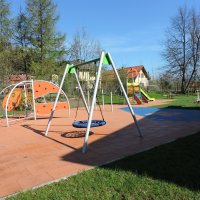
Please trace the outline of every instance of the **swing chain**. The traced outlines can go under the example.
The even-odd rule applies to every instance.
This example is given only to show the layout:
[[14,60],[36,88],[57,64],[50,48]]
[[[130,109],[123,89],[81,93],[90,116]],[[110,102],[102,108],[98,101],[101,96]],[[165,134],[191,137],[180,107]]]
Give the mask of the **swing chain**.
[[[77,105],[75,117],[74,121],[76,121],[78,115],[79,105],[81,94],[80,92],[80,88],[78,88],[78,92],[79,92]],[[103,121],[105,121],[104,118],[103,114],[99,101],[98,94],[96,97],[97,102],[101,115]],[[97,72],[97,70],[95,66],[95,75]],[[94,89],[94,85],[95,85],[93,81],[92,84],[92,85]]]

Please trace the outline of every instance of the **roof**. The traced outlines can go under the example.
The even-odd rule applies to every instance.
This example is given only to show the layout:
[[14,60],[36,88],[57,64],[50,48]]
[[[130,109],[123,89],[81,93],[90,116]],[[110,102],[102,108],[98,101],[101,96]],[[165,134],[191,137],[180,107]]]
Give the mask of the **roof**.
[[[146,77],[148,78],[148,74],[143,65],[139,65],[141,66],[134,66],[122,68],[118,70],[119,73],[123,71],[125,72],[128,77],[129,78],[133,78],[137,77],[140,71],[142,70]],[[114,77],[114,71],[112,70],[108,70],[107,72],[106,70],[106,75],[113,75]]]
[[19,81],[22,81],[27,80],[27,75],[25,74],[22,74],[18,75],[12,75],[10,76],[10,80],[15,82]]
[[15,83],[27,80],[27,78],[28,78],[26,74],[12,74],[9,76],[5,76],[4,79],[4,83],[9,83],[7,82]]
[[125,68],[123,69],[125,69],[128,76],[128,78],[130,78],[134,77],[134,78],[138,76],[139,72],[142,70],[146,77],[148,77],[148,75],[146,71],[144,66],[142,65],[138,66],[133,66]]

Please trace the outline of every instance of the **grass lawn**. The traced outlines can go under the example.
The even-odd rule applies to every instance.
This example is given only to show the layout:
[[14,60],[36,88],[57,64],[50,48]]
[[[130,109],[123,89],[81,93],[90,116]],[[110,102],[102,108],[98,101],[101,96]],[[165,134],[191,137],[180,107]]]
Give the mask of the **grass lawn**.
[[200,156],[199,152],[200,146],[200,133],[184,138],[168,144],[163,145],[147,151],[126,158],[98,168],[78,174],[65,180],[34,190],[25,192],[9,199],[18,199],[23,200],[38,199],[36,200],[47,199],[49,200],[54,199],[58,200],[71,199],[121,199],[132,199],[145,200],[156,199],[160,200],[165,199],[178,199],[182,200],[195,199],[200,199]]
[[[151,200],[157,199],[160,200],[170,200],[172,199],[177,200],[200,199],[200,155],[199,151],[200,147],[200,132],[196,134],[152,149],[126,158],[92,170],[86,171],[75,176],[70,177],[66,180],[39,188],[35,190],[31,190],[17,195],[8,199],[16,199],[25,200],[35,199],[40,200],[46,199],[50,200],[87,199],[112,199]],[[193,103],[196,99],[196,95],[177,95],[169,104],[161,106],[167,108],[179,108],[200,109],[200,104]],[[156,98],[164,95],[160,94],[154,95],[151,92],[149,95]],[[109,101],[109,97],[107,97],[106,101]]]
[[[164,108],[175,108],[192,109],[200,109],[200,104],[196,103],[197,95],[182,95],[181,94],[173,96],[173,99],[169,99],[172,100],[170,103],[158,106],[155,107]],[[156,99],[166,99],[163,92],[150,91],[146,93],[148,93],[150,97],[152,97]],[[125,98],[122,96],[117,95],[113,95],[113,104],[126,104]],[[110,104],[110,96],[105,94],[104,99],[105,104]],[[102,104],[102,98],[100,95],[98,98],[100,104]]]
[[[181,94],[172,97],[174,98],[170,100],[173,100],[167,104],[157,106],[155,107],[164,108],[169,108],[192,109],[200,109],[200,104],[196,103],[197,95],[179,95]],[[149,93],[148,91],[149,96],[154,98],[157,99],[165,99],[167,98],[163,96],[165,95],[161,92],[150,91]],[[126,104],[126,102],[123,96],[121,96],[113,95],[113,104]],[[105,104],[110,104],[110,96],[106,95],[105,94],[104,99]],[[100,95],[99,98],[99,103],[102,104],[102,99]]]
[[157,99],[165,99],[164,94],[163,92],[155,91],[147,91],[149,92],[146,91],[147,94],[151,97]]
[[196,103],[197,96],[195,95],[178,95],[173,97],[172,102],[170,102],[170,103],[158,106],[156,107],[163,108],[174,108],[178,109],[176,108],[185,109],[200,109],[200,104]]
[[[115,104],[122,104],[126,103],[125,98],[124,96],[117,95],[113,95],[112,98],[112,103]],[[110,104],[111,102],[111,96],[109,95],[104,95],[104,103],[106,104]],[[98,96],[98,100],[101,105],[102,103],[102,96]]]

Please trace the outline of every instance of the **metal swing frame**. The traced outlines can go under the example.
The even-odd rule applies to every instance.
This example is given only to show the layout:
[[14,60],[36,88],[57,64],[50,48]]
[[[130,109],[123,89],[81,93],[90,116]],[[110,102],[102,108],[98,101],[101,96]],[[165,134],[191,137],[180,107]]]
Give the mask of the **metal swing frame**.
[[[135,114],[131,105],[128,97],[121,80],[115,65],[110,54],[110,53],[101,52],[101,57],[87,62],[76,65],[73,65],[67,64],[60,84],[59,90],[56,97],[52,111],[49,118],[45,133],[45,136],[47,136],[53,117],[58,100],[66,77],[67,72],[68,73],[74,73],[78,84],[79,90],[80,90],[84,105],[88,114],[88,122],[82,150],[83,153],[85,153],[87,149],[90,130],[92,121],[94,108],[98,89],[100,78],[102,67],[104,65],[111,65],[119,83],[125,98],[134,122],[138,131],[139,136],[142,137],[142,134],[136,118]],[[84,93],[81,86],[76,70],[77,69],[81,66],[91,63],[95,63],[99,61],[99,65],[96,77],[94,90],[92,100],[92,102],[89,110]]]

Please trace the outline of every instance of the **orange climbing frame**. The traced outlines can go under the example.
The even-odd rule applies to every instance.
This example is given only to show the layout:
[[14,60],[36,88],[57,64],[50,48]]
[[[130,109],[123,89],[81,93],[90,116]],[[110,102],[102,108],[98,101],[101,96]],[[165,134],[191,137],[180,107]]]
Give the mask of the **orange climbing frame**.
[[41,97],[46,95],[50,93],[57,93],[59,89],[59,87],[49,82],[43,81],[34,81],[33,86],[34,84],[34,94],[35,98]]
[[[40,97],[43,97],[48,94],[52,93],[56,93],[59,91],[59,87],[52,83],[47,81],[37,80],[33,82],[33,88],[34,98],[35,100]],[[8,100],[8,102],[8,106],[7,111],[11,111],[18,107],[22,99],[23,88],[15,88],[11,95],[10,96],[9,101],[8,99],[9,95],[8,93],[4,99],[2,105],[3,109],[5,109],[7,100]],[[35,108],[36,114],[50,114],[52,110],[54,103],[50,102],[51,103],[35,103]],[[69,101],[68,100],[66,94],[62,91],[60,92],[63,94],[64,94],[67,100],[67,102],[58,102],[57,107],[56,105],[56,110],[70,109]],[[30,99],[29,95],[28,97],[27,95],[28,100]]]
[[[18,107],[22,98],[22,90],[21,88],[18,88],[14,89],[14,90],[9,99],[8,104],[7,111],[11,111]],[[3,101],[2,106],[4,110],[6,108],[6,104],[9,94],[3,99]]]
[[[34,91],[34,95],[35,99],[39,98],[51,93],[57,93],[59,91],[59,87],[54,84],[50,82],[44,81],[34,81],[33,83]],[[37,114],[50,114],[52,110],[54,103],[50,102],[52,103],[36,103],[35,105],[35,109]],[[57,107],[56,105],[56,110],[61,110],[69,108],[69,106],[68,102],[58,102]],[[60,93],[64,93],[63,91]]]
[[[54,103],[38,103],[35,105],[36,111],[36,113],[39,114],[50,114],[54,105]],[[69,106],[67,102],[58,102],[56,106],[56,110],[63,110],[69,108]]]

